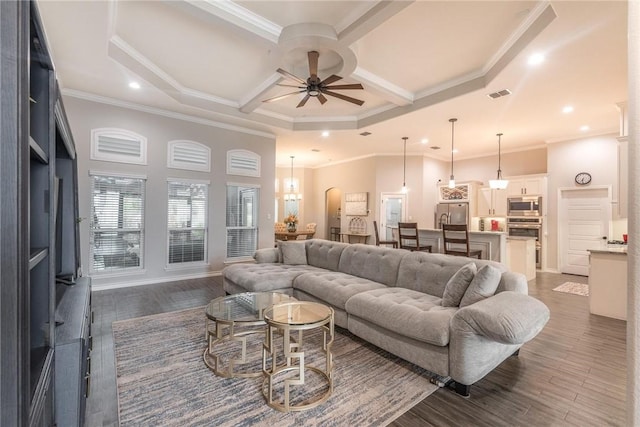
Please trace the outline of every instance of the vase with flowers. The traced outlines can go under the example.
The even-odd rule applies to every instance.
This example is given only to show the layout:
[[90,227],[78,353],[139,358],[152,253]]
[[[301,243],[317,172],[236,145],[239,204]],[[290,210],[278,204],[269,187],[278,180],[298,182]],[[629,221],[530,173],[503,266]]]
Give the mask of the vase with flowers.
[[287,225],[287,230],[290,232],[295,232],[297,228],[298,219],[296,215],[291,213],[286,217],[284,219],[284,223],[288,224]]

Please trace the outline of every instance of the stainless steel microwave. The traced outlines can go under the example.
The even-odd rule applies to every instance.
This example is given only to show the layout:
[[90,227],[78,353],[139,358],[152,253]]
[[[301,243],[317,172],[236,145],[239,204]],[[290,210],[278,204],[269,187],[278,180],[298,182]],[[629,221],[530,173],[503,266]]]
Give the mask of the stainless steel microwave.
[[542,196],[523,196],[521,197],[509,197],[507,205],[508,209],[507,216],[542,216]]

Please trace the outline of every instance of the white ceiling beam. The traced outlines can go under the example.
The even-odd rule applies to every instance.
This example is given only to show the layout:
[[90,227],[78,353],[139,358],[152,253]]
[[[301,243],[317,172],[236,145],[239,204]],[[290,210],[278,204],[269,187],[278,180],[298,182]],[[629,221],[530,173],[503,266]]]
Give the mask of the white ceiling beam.
[[360,67],[357,67],[351,77],[362,83],[367,91],[380,97],[398,106],[404,106],[412,104],[414,100],[414,94]]
[[262,100],[266,97],[266,93],[272,88],[283,80],[282,74],[274,73],[249,93],[240,102],[240,111],[244,113],[248,113],[252,112],[262,105]]
[[338,39],[341,44],[348,46],[352,44],[410,5],[414,2],[414,0],[402,1],[396,1],[384,0],[379,2],[351,24],[341,31],[338,35]]
[[256,14],[234,2],[229,0],[191,0],[177,1],[168,0],[166,3],[192,14],[201,18],[208,16],[217,18],[262,38],[272,43],[277,44],[282,28],[282,27]]

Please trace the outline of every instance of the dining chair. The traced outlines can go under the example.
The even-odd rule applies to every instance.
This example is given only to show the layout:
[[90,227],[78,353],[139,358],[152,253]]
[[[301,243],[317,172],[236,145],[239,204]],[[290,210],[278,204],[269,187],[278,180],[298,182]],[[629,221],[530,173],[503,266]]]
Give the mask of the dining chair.
[[411,251],[421,251],[432,252],[432,245],[421,245],[419,242],[419,236],[416,222],[408,223],[404,223],[400,222],[402,223],[398,223],[398,227],[399,245],[401,249],[407,249]]
[[[443,245],[444,253],[449,255],[481,258],[482,250],[470,250],[469,235],[467,224],[442,224],[443,238]],[[458,245],[462,245],[467,249],[459,248],[452,249],[451,245]]]
[[374,220],[373,223],[375,235],[375,242],[376,246],[387,245],[392,245],[393,248],[398,248],[398,242],[395,240],[380,240],[379,236],[379,232],[377,224],[377,221]]

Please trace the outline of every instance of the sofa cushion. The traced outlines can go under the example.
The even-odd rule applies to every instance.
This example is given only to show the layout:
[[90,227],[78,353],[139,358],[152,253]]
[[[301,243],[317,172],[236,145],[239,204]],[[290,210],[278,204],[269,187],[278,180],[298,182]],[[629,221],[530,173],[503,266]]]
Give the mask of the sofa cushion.
[[458,309],[450,307],[442,307],[440,298],[405,288],[392,287],[392,288],[379,289],[357,294],[347,300],[346,311],[351,315],[358,317],[392,332],[427,343],[439,346],[447,346],[449,342],[449,322]]
[[398,250],[370,245],[360,244],[352,244],[344,249],[340,258],[339,271],[348,274],[368,279],[389,286],[395,286],[398,274],[399,265],[401,260],[408,252],[404,250]]
[[496,291],[502,275],[501,271],[490,265],[485,265],[476,273],[474,277],[461,300],[460,305],[461,308],[472,304],[494,295]]
[[460,302],[473,278],[477,272],[477,266],[472,262],[465,265],[456,272],[446,284],[442,301],[442,306],[447,307],[456,307],[460,305]]
[[346,301],[355,294],[375,289],[387,288],[384,285],[367,279],[338,272],[321,271],[298,276],[293,283],[293,287],[313,296],[337,308],[344,310]]
[[307,256],[307,261],[309,265],[337,272],[342,252],[349,245],[345,243],[320,239],[305,240]]
[[306,247],[304,241],[296,242],[298,241],[282,241],[277,244],[282,254],[282,263],[286,265],[308,265],[307,260]]
[[252,264],[238,263],[226,267],[223,271],[224,279],[230,281],[244,289],[248,292],[263,292],[286,288],[292,288],[293,280],[298,276],[306,272],[317,271],[322,271],[315,267],[303,265],[263,264]]
[[475,263],[478,269],[485,265],[491,265],[497,268],[501,271],[508,271],[505,265],[487,260],[480,260],[463,257],[440,254],[434,254],[422,252],[412,252],[402,258],[401,262],[396,286],[411,289],[442,298],[444,294],[445,287],[449,280],[461,267],[470,262]]

